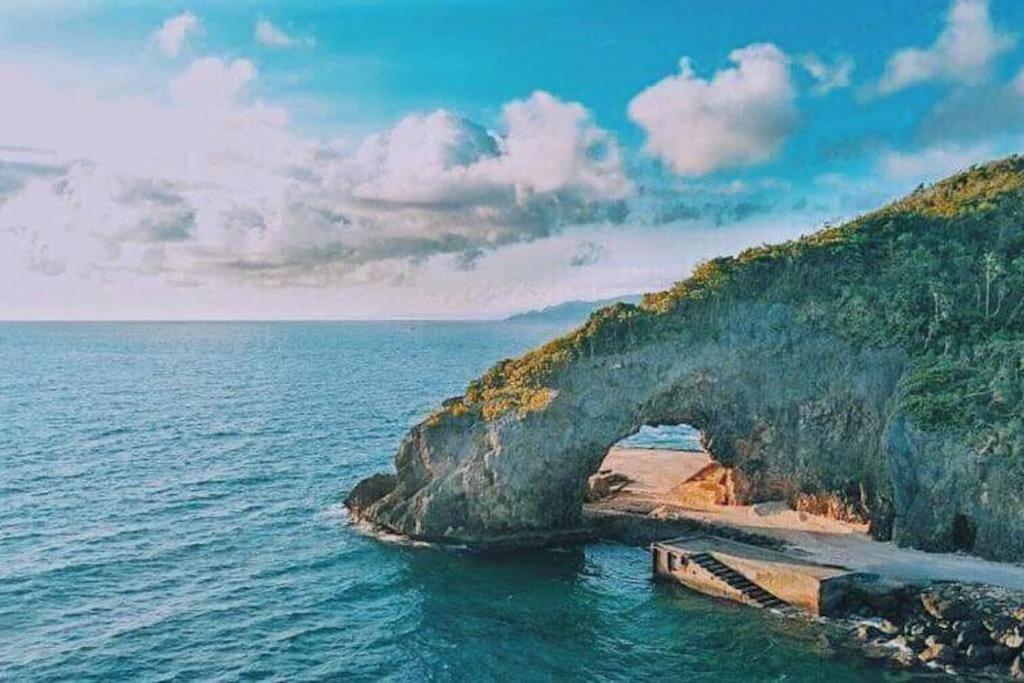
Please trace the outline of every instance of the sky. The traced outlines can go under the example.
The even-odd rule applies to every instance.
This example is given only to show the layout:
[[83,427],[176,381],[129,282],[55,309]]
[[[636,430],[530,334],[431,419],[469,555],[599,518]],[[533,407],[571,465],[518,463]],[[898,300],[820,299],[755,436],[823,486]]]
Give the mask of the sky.
[[686,276],[700,260],[792,238],[857,215],[962,168],[1020,151],[1024,133],[1024,3],[1008,0],[868,0],[857,3],[725,0],[611,2],[604,0],[382,0],[219,2],[62,0],[0,1],[0,320],[493,318],[574,299],[598,299],[661,289]]

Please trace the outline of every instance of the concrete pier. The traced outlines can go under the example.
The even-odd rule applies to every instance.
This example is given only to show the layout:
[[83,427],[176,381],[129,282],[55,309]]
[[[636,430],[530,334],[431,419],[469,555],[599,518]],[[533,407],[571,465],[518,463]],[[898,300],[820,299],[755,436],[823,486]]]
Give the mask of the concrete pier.
[[652,568],[655,577],[675,581],[693,590],[709,595],[763,608],[785,609],[795,607],[816,615],[830,616],[838,612],[848,588],[860,575],[845,568],[813,563],[776,551],[711,535],[691,535],[651,544]]

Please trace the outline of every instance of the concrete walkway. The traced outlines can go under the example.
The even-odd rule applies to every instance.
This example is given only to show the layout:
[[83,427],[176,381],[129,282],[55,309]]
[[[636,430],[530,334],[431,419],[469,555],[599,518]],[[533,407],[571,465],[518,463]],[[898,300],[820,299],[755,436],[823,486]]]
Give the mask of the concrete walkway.
[[1024,591],[1024,566],[994,562],[967,555],[923,552],[873,540],[868,536],[866,527],[790,510],[783,503],[768,503],[751,506],[719,506],[709,510],[694,510],[681,507],[667,494],[673,488],[691,477],[712,461],[707,454],[674,451],[613,448],[602,466],[627,475],[635,481],[613,497],[600,502],[602,509],[621,508],[625,511],[647,510],[653,514],[728,526],[780,540],[809,561],[843,566],[852,570],[870,572],[901,580],[949,580],[983,583]]

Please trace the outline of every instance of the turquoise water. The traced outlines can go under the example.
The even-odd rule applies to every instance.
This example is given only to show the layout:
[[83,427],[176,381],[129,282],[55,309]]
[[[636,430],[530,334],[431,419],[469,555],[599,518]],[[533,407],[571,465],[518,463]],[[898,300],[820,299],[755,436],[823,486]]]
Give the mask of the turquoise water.
[[626,438],[619,441],[617,445],[623,447],[643,449],[657,449],[699,452],[703,451],[700,441],[699,431],[688,425],[657,425],[653,426],[642,426],[638,432]]
[[837,661],[818,644],[814,630],[753,610],[719,603],[649,581],[647,553],[636,548],[601,543],[578,549],[493,556],[380,543],[348,527],[339,501],[362,476],[386,468],[403,431],[483,369],[552,335],[552,328],[486,323],[329,323],[91,324],[0,324],[0,680],[377,680],[676,680],[870,680],[858,661]]

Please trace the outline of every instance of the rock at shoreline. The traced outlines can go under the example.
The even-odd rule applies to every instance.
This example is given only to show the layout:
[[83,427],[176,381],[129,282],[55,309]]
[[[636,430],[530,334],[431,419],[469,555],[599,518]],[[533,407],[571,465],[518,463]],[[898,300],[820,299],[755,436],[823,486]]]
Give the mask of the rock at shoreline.
[[956,654],[952,647],[943,643],[936,643],[927,647],[919,656],[920,661],[926,663],[933,663],[938,665],[951,664],[956,661]]
[[874,624],[885,624],[880,620],[859,622],[853,630],[856,638],[867,650],[881,653],[896,666],[911,669],[923,666],[961,675],[975,673],[1000,677],[1024,677],[1024,662],[1021,658],[1024,643],[1019,638],[1019,629],[1023,626],[1015,618],[1018,607],[1024,600],[1024,593],[977,585],[947,583],[917,587],[918,594],[914,598],[900,601],[900,613],[890,615],[898,635],[892,638]]
[[383,473],[378,473],[360,482],[348,495],[345,500],[346,507],[356,516],[360,516],[375,503],[394,490],[397,480],[395,475]]
[[608,497],[632,481],[629,477],[621,473],[615,472],[607,472],[603,471],[588,478],[587,489],[585,500],[588,502],[596,502]]
[[973,644],[966,649],[965,656],[967,663],[974,668],[981,669],[990,663],[993,659],[993,649],[987,645]]
[[1011,678],[1018,680],[1024,680],[1024,656],[1020,655],[1017,655],[1011,665],[1009,673]]
[[923,593],[921,596],[921,602],[926,612],[936,619],[948,621],[953,621],[964,618],[969,613],[969,609],[963,604],[936,593]]
[[1020,626],[1013,626],[998,634],[998,643],[1011,650],[1020,650],[1024,645],[1024,629]]

